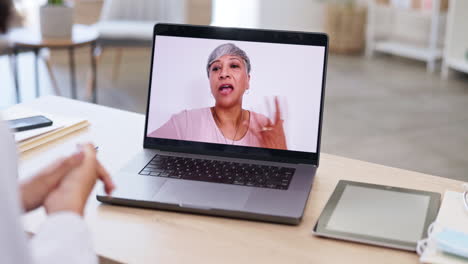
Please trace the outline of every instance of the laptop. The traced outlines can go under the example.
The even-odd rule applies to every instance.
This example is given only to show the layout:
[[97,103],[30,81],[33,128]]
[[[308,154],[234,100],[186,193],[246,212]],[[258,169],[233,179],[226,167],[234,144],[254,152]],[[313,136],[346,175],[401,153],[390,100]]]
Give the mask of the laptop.
[[314,33],[169,24],[156,24],[154,30],[148,98],[142,150],[113,177],[118,189],[110,196],[98,192],[97,200],[110,204],[186,212],[289,224],[299,224],[302,217],[319,163],[324,91],[326,75],[328,37],[324,34]]

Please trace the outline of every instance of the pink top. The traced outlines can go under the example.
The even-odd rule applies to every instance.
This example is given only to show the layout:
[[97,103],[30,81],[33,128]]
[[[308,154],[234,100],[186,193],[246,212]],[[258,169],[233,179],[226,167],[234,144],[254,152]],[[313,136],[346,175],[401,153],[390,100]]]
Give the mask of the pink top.
[[261,114],[250,111],[249,129],[242,139],[233,142],[233,140],[225,138],[216,124],[209,107],[204,108],[189,110],[184,110],[177,114],[174,114],[164,125],[147,135],[151,137],[204,142],[224,144],[256,147],[260,147],[259,141],[256,137],[250,130],[260,131],[261,127],[265,126],[268,120],[268,118]]

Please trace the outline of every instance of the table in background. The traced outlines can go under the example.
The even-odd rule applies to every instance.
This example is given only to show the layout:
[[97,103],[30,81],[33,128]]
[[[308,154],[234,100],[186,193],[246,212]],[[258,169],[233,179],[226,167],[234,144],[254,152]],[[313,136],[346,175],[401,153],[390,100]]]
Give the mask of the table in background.
[[[94,195],[90,198],[86,210],[86,220],[91,230],[97,254],[123,263],[418,263],[418,256],[411,252],[312,236],[311,231],[329,197],[340,179],[350,180],[437,192],[443,194],[446,189],[461,191],[461,182],[452,180],[322,153],[319,167],[302,222],[297,226],[284,225],[174,212],[106,205],[98,202]],[[48,96],[23,104],[40,111],[87,118],[91,123],[90,127],[74,133],[44,146],[28,151],[21,156],[20,177],[23,178],[53,160],[74,150],[77,142],[91,141],[99,146],[99,159],[110,172],[114,173],[142,148],[144,123],[143,115],[53,96]],[[36,231],[45,217],[44,209],[39,209],[23,217],[27,231]]]
[[95,54],[96,50],[96,43],[98,36],[98,32],[93,26],[78,25],[74,25],[71,38],[65,39],[50,39],[42,38],[40,30],[36,30],[27,28],[13,29],[9,35],[10,40],[13,45],[13,50],[15,61],[14,78],[17,96],[17,101],[20,101],[19,81],[18,72],[18,61],[17,56],[18,52],[26,50],[27,51],[32,50],[35,55],[35,81],[36,97],[39,97],[40,90],[39,83],[39,72],[38,59],[40,50],[44,48],[53,49],[68,49],[69,57],[71,89],[72,98],[77,99],[77,93],[76,88],[75,57],[74,52],[75,48],[90,45],[91,51],[92,85],[91,84],[93,102],[97,103],[97,93],[96,89],[97,75],[96,58]]

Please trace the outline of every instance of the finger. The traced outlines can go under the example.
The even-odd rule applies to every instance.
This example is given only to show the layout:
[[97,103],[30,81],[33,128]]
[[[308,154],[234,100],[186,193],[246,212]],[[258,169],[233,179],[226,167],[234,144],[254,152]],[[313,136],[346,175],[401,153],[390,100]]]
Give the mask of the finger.
[[96,149],[94,145],[94,144],[88,142],[86,143],[81,143],[77,144],[77,148],[80,150],[86,149],[93,150],[94,153],[96,153]]
[[269,130],[273,128],[273,124],[269,118],[267,117],[265,117],[265,119],[261,121],[260,122],[256,114],[252,114],[254,123],[253,130],[257,136],[258,137],[263,138],[265,134],[265,132],[269,132]]
[[109,195],[110,195],[115,188],[115,185],[112,179],[106,169],[98,162],[97,163],[97,168],[100,180],[104,183],[105,192]]
[[83,162],[84,158],[84,153],[80,151],[65,159],[60,165],[55,172],[62,176],[62,177],[69,173],[72,170],[79,166]]
[[277,96],[275,96],[275,124],[279,122],[281,119],[281,112],[280,107],[279,100]]
[[285,137],[284,130],[282,126],[282,120],[277,124],[276,124],[273,130],[269,131],[266,131],[270,133],[265,133],[265,141],[271,148],[282,149],[287,149],[286,139]]
[[78,182],[81,182],[82,189],[85,193],[86,197],[92,189],[98,179],[97,166],[96,152],[92,144],[86,143],[88,144],[83,144],[79,146],[79,147],[84,154],[83,164],[79,167],[79,171],[76,173],[74,175]]
[[267,111],[268,118],[271,118],[272,116],[272,111],[269,99],[268,97],[265,97],[265,99]]
[[268,127],[272,125],[271,120],[267,117],[260,119],[258,118],[257,114],[255,114],[252,110],[251,115],[253,127],[254,128],[258,131],[261,131],[263,127]]
[[96,159],[96,151],[94,145],[90,143],[85,143],[87,144],[83,144],[79,145],[79,147],[82,151],[83,152],[85,157],[84,156],[85,162],[90,161],[92,161]]
[[264,147],[266,147],[271,148],[272,144],[273,142],[274,144],[274,136],[272,132],[273,131],[263,131],[261,132],[260,132],[262,136],[263,140]]
[[284,127],[283,129],[284,120],[280,120],[273,125],[274,130],[280,132],[278,131],[282,131],[284,134]]
[[79,152],[65,158],[61,158],[53,163],[38,174],[38,178],[40,178],[41,182],[50,188],[53,188],[59,184],[62,178],[72,170],[77,167],[82,163],[84,156],[83,152]]
[[94,168],[98,178],[104,183],[105,190],[107,194],[110,194],[115,188],[115,186],[109,174],[96,158],[96,150],[93,144],[87,143],[88,144],[83,144],[79,146],[84,149],[88,155],[88,158],[95,164],[95,168]]
[[262,139],[258,130],[258,125],[257,118],[253,111],[251,111],[251,116],[252,122],[250,122],[254,125],[248,127],[248,131],[250,131],[261,143],[262,141]]
[[38,173],[38,177],[40,177],[48,175],[54,174],[55,171],[65,162],[66,158],[63,157],[58,159],[48,166],[44,168]]

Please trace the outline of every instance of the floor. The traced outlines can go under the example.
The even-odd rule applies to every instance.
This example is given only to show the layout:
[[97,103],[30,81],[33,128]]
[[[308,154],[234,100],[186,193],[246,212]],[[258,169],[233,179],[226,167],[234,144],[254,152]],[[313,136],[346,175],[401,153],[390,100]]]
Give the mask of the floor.
[[[385,55],[378,55],[370,59],[358,56],[331,55],[329,61],[322,142],[322,151],[328,153],[431,174],[454,179],[468,181],[468,75],[454,74],[447,80],[442,80],[439,73],[428,74],[423,63]],[[100,104],[142,113],[145,109],[148,84],[150,49],[125,49],[117,78],[112,77],[114,50],[105,51],[99,68],[98,95]],[[0,59],[0,109],[14,103],[15,96],[7,58],[3,55]],[[21,91],[25,102],[34,98],[33,71],[32,65],[33,59],[32,54],[23,54],[20,59],[21,69]],[[64,96],[69,96],[70,90],[67,55],[59,51],[53,54],[54,71]],[[84,48],[77,55],[79,96],[83,100],[89,64],[89,51]],[[41,94],[54,94],[43,64],[40,65]]]

